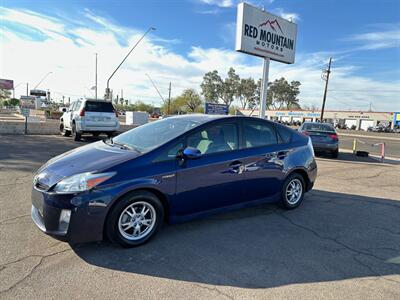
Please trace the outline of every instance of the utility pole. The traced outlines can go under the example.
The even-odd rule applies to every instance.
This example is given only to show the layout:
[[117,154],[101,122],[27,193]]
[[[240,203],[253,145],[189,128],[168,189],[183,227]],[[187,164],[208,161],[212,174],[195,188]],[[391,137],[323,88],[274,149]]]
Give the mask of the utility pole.
[[323,71],[322,75],[322,79],[325,80],[325,88],[323,97],[323,101],[320,120],[321,124],[323,122],[323,118],[325,106],[326,98],[327,94],[327,90],[328,86],[329,78],[331,70],[331,65],[332,57],[330,57],[328,67],[328,69]]
[[168,105],[168,110],[167,108],[168,112],[167,112],[169,116],[170,114],[170,109],[171,95],[171,81],[169,84],[169,90]]
[[99,54],[95,53],[95,99],[97,99],[97,61],[98,63],[97,56]]

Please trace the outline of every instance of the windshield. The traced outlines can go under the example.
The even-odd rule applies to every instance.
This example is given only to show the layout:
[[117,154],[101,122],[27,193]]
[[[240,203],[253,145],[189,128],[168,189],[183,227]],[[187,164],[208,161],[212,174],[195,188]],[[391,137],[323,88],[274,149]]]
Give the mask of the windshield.
[[334,130],[334,128],[329,124],[304,124],[302,129],[305,131],[322,131],[333,132]]
[[112,139],[116,143],[125,145],[142,153],[147,152],[167,142],[200,124],[202,122],[191,120],[187,118],[168,118],[160,120],[154,121],[141,126],[137,127]]

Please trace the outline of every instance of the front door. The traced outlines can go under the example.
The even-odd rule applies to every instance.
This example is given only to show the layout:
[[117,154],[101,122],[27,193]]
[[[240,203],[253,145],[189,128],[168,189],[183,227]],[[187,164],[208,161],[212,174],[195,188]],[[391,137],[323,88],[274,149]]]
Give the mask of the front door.
[[186,139],[186,145],[200,150],[202,154],[200,158],[186,161],[183,165],[178,167],[177,176],[177,189],[176,200],[174,210],[178,215],[189,215],[198,213],[204,211],[216,209],[237,204],[243,201],[242,185],[243,183],[243,166],[239,149],[238,126],[237,122],[226,122],[228,121],[210,125],[190,135]]

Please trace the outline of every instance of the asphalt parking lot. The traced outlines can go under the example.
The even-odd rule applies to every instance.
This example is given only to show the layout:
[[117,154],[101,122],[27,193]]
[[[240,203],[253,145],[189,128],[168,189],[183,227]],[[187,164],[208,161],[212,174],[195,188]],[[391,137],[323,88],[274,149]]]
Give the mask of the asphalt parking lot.
[[268,205],[215,216],[182,224],[165,226],[154,240],[142,247],[131,249],[117,248],[105,242],[71,246],[46,236],[34,226],[30,218],[30,195],[33,172],[51,157],[83,144],[57,136],[0,136],[0,274],[0,299],[85,298],[209,299],[400,299],[400,163],[392,161],[384,165],[371,159],[355,159],[352,154],[340,153],[338,160],[318,158],[319,175],[314,190],[306,195],[304,203],[297,210],[285,211],[275,205]]

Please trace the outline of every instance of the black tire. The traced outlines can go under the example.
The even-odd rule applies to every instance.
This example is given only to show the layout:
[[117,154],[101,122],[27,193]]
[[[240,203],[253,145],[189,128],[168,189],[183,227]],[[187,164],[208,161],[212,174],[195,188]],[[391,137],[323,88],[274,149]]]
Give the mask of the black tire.
[[334,158],[338,158],[339,150],[337,149],[331,153],[331,157]]
[[70,136],[71,132],[71,131],[65,129],[64,124],[62,123],[60,123],[60,133],[61,135],[66,137]]
[[75,122],[72,126],[72,132],[74,140],[75,141],[80,141],[81,139],[81,133],[80,133],[76,131],[76,127]]
[[[139,246],[149,241],[153,237],[154,237],[162,225],[164,217],[164,209],[159,199],[152,193],[145,191],[136,191],[138,192],[133,192],[119,199],[117,204],[112,209],[107,218],[105,226],[106,226],[106,234],[109,240],[115,244],[125,247],[134,247]],[[155,216],[154,224],[145,236],[139,239],[131,240],[123,236],[119,228],[119,221],[121,216],[126,208],[135,203],[146,203],[154,208]],[[130,222],[133,222],[132,217]]]
[[[292,173],[292,174],[288,176],[283,185],[281,193],[281,204],[283,208],[288,209],[293,209],[297,207],[301,204],[303,200],[306,187],[304,177],[297,173]],[[295,201],[297,202],[291,201],[287,198],[289,197],[287,193],[288,189],[288,187],[292,182],[299,183],[301,183],[301,193],[300,197]]]

